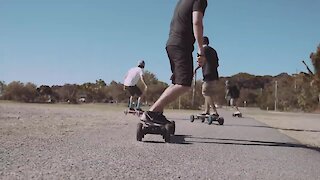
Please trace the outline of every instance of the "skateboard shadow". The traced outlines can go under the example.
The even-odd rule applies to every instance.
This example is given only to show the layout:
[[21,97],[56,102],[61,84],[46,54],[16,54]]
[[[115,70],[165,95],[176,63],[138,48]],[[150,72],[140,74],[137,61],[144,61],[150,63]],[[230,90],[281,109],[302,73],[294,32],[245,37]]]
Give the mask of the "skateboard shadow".
[[[184,139],[191,136],[189,135],[172,135],[170,141],[169,145],[170,144],[192,144],[192,143],[184,141],[186,140]],[[152,141],[148,140],[146,141],[142,141],[145,143],[161,144],[167,143],[163,141]]]
[[166,142],[156,141],[142,141],[145,143],[159,144],[164,144]]
[[215,138],[197,137],[191,136],[187,138],[190,138],[191,140],[190,141],[186,141],[186,143],[195,143],[214,144],[231,145],[250,146],[261,146],[282,147],[301,148],[313,150],[320,152],[320,148],[319,147],[303,145],[303,144],[294,143],[280,142],[269,141],[249,140],[236,139],[220,138]]
[[192,136],[190,135],[175,135],[171,137],[171,139],[170,143],[175,144],[183,144],[187,145],[190,144],[194,144],[190,142],[185,140],[185,138],[188,138]]
[[231,126],[244,127],[250,127],[265,128],[274,129],[288,131],[306,132],[320,132],[320,130],[307,130],[303,129],[287,128],[282,128],[274,127],[259,125],[248,125],[232,124],[233,125],[227,124],[229,125],[223,125],[225,126],[229,126],[233,127]]

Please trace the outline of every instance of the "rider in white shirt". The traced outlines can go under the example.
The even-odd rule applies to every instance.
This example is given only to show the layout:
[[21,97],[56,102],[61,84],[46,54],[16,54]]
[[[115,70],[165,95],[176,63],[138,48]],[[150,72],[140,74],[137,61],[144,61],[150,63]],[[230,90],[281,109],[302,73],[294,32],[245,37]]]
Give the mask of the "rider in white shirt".
[[129,70],[126,75],[124,81],[124,90],[126,90],[130,93],[129,108],[130,110],[134,110],[134,108],[132,106],[133,100],[133,96],[137,95],[138,97],[136,106],[136,110],[141,110],[140,105],[141,97],[143,93],[137,85],[137,84],[139,80],[140,79],[142,83],[143,83],[145,87],[145,91],[147,90],[147,86],[144,80],[143,76],[144,72],[145,62],[142,60],[138,62],[138,66],[130,69]]

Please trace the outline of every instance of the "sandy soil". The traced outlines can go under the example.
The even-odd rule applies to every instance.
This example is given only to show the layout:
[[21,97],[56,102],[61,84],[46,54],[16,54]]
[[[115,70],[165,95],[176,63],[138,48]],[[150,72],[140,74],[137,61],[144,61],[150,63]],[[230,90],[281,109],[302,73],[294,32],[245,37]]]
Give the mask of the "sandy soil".
[[254,108],[247,108],[242,110],[244,116],[255,118],[257,120],[264,123],[273,128],[278,129],[282,133],[287,135],[299,141],[300,143],[312,146],[320,147],[320,114],[304,113],[290,113],[284,112],[264,111]]

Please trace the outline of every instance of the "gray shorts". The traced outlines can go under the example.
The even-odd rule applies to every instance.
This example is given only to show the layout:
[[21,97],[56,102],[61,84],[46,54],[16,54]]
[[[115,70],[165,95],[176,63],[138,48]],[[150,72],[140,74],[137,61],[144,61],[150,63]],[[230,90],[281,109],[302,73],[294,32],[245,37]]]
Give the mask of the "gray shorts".
[[202,94],[205,96],[213,96],[214,94],[215,81],[206,81],[208,82],[203,82],[202,87]]

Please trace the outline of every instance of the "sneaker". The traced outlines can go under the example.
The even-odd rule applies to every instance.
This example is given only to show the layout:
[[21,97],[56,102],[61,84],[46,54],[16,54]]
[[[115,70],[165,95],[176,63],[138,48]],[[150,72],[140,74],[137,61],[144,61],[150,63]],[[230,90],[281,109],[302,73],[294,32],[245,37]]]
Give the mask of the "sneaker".
[[140,119],[141,121],[154,123],[164,125],[168,123],[171,123],[163,114],[162,112],[157,112],[147,111],[143,113]]
[[130,111],[135,111],[135,109],[133,108],[129,108]]

